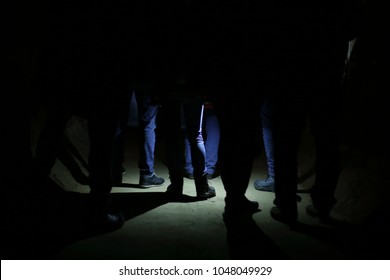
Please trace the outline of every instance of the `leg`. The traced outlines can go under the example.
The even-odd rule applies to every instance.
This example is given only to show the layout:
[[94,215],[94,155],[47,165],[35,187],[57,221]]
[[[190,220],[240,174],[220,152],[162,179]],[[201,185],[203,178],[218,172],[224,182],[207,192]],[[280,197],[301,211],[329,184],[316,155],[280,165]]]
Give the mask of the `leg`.
[[264,147],[265,152],[266,156],[268,171],[268,176],[264,179],[259,179],[254,182],[254,186],[256,190],[263,191],[268,191],[273,192],[275,184],[274,181],[275,172],[274,171],[274,146],[273,142],[272,113],[271,103],[266,99],[265,99],[262,106],[261,111],[262,131]]
[[314,206],[319,212],[320,216],[325,217],[329,216],[329,212],[336,203],[334,195],[337,185],[340,173],[340,152],[339,148],[340,142],[340,107],[341,101],[336,88],[329,92],[331,92],[313,100],[314,105],[310,113],[310,124],[311,132],[314,138],[316,155],[315,162],[315,183],[311,191],[311,198]]
[[260,109],[262,101],[262,96],[245,96],[245,98],[237,98],[234,89],[230,90],[233,91],[222,98],[214,98],[213,104],[216,111],[220,126],[220,133],[219,159],[221,171],[221,177],[226,193],[225,204],[225,218],[234,217],[243,212],[255,212],[259,206],[257,202],[252,202],[247,199],[245,195],[250,179],[254,157],[255,146],[259,141],[259,121],[258,113]]
[[191,149],[189,141],[187,135],[185,135],[184,143],[185,149],[185,157],[184,172],[184,176],[189,179],[194,179],[193,170],[192,160],[191,153]]
[[181,102],[175,101],[171,101],[163,104],[163,110],[165,133],[165,140],[167,151],[167,164],[169,172],[170,184],[167,189],[168,194],[177,196],[182,194],[183,190],[183,173],[184,151],[184,134],[181,128]]
[[217,170],[218,158],[218,154],[220,138],[220,132],[218,120],[214,110],[211,104],[206,104],[204,111],[204,122],[203,128],[204,126],[203,134],[205,138],[206,158],[206,162],[207,172],[210,179],[215,178],[218,174]]
[[138,161],[138,164],[140,172],[140,177],[139,184],[145,186],[149,186],[162,185],[165,181],[164,179],[157,176],[154,171],[155,154],[156,132],[155,133],[156,125],[156,119],[158,111],[158,105],[152,104],[151,95],[147,94],[141,90],[140,92],[136,93],[137,102],[138,108],[138,113],[139,125],[140,157]]
[[203,115],[203,101],[201,98],[197,98],[189,101],[183,101],[183,110],[186,130],[186,134],[190,145],[191,153],[192,163],[194,170],[194,177],[197,195],[197,197],[202,198],[209,198],[215,196],[215,190],[210,186],[207,178],[206,157],[206,151],[204,143],[202,131]]
[[122,184],[122,178],[125,172],[124,164],[125,158],[124,159],[125,147],[125,131],[128,126],[129,106],[127,106],[122,115],[117,125],[115,136],[115,141],[113,153],[114,153],[113,158],[112,176],[113,184]]
[[289,90],[283,87],[272,101],[275,114],[273,118],[274,128],[273,137],[274,135],[274,155],[275,187],[275,199],[274,204],[278,207],[271,209],[271,215],[275,218],[292,225],[295,224],[298,216],[297,205],[297,198],[296,194],[297,190],[298,156],[298,150],[303,131],[306,125],[307,115],[307,109],[312,91],[301,85],[295,80],[287,80],[291,83],[285,83],[290,86]]

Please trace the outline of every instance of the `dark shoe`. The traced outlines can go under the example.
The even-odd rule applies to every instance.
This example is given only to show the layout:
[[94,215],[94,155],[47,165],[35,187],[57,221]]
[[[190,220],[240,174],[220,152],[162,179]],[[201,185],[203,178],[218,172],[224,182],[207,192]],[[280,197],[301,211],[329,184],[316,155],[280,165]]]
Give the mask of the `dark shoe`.
[[194,179],[194,174],[192,173],[185,172],[184,175],[185,178],[190,179]]
[[269,175],[266,179],[259,179],[254,182],[254,188],[259,191],[274,192],[275,183],[274,178],[274,177]]
[[211,185],[207,178],[207,174],[205,174],[198,178],[195,178],[196,195],[198,199],[207,199],[216,196],[216,192],[214,188]]
[[238,203],[236,207],[240,207],[241,211],[246,212],[254,213],[255,212],[259,209],[259,203],[256,201],[251,201],[245,197],[246,198],[238,202]]
[[162,185],[165,181],[163,178],[159,177],[154,173],[150,175],[141,175],[139,181],[139,185],[145,187],[149,187],[158,186]]
[[270,211],[271,217],[278,221],[286,224],[290,226],[291,227],[296,225],[297,223],[297,216],[298,216],[296,206],[294,209],[293,207],[289,208],[282,209],[277,206],[273,206]]
[[166,192],[165,192],[168,196],[173,197],[178,197],[182,196],[183,192],[183,186],[179,186],[171,184],[171,185],[168,186]]
[[125,220],[124,216],[120,213],[106,213],[93,218],[93,223],[96,228],[101,231],[107,232],[114,231],[119,229],[124,225],[125,221]]
[[224,222],[234,220],[241,216],[243,214],[252,214],[259,211],[259,203],[255,201],[251,201],[246,198],[247,197],[242,197],[241,199],[233,198],[234,199],[229,199],[225,198],[225,209],[223,215]]
[[208,185],[202,190],[198,190],[197,188],[197,198],[202,199],[206,199],[217,196],[216,195],[216,192],[214,188],[212,186]]

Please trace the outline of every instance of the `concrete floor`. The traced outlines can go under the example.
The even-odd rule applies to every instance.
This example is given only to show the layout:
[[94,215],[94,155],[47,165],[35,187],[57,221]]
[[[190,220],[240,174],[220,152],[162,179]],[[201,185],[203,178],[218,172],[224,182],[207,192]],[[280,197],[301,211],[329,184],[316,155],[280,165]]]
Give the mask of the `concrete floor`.
[[308,191],[313,181],[313,155],[310,135],[305,135],[300,154],[299,165],[300,189],[299,217],[302,227],[295,231],[270,217],[269,211],[273,204],[274,194],[256,191],[253,187],[254,180],[266,176],[264,154],[261,150],[256,158],[250,183],[247,192],[247,197],[260,203],[260,211],[243,219],[241,223],[233,228],[226,226],[222,219],[225,192],[219,176],[211,181],[217,192],[217,197],[204,201],[196,201],[193,180],[185,179],[184,192],[186,196],[182,201],[170,201],[163,195],[169,183],[167,167],[164,163],[164,145],[159,141],[156,150],[156,173],[167,180],[162,187],[142,188],[138,186],[137,150],[136,129],[129,127],[126,138],[125,167],[127,172],[123,178],[123,185],[113,187],[113,205],[125,215],[126,222],[123,228],[113,232],[103,233],[89,230],[81,218],[88,186],[82,182],[87,173],[83,167],[83,161],[87,157],[88,143],[84,128],[86,121],[73,117],[66,132],[71,144],[78,148],[79,156],[74,158],[78,166],[78,171],[58,160],[52,172],[53,185],[43,197],[36,199],[45,205],[39,214],[27,213],[22,222],[18,221],[10,232],[13,238],[3,249],[4,258],[43,259],[97,259],[118,259],[158,260],[181,259],[186,260],[261,259],[295,259],[299,260],[314,259],[389,259],[390,214],[384,197],[389,194],[387,174],[389,166],[385,157],[349,147],[343,147],[344,167],[337,193],[338,203],[331,214],[343,223],[339,225],[325,225],[305,213],[305,206],[310,203]]

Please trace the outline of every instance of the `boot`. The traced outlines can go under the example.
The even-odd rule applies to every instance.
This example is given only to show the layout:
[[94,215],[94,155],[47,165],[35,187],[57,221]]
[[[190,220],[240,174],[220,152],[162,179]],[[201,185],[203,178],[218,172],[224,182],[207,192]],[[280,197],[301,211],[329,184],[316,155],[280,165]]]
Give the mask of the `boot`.
[[171,184],[167,187],[166,194],[171,197],[178,197],[182,196],[183,192],[183,186],[184,182],[182,177],[174,176],[176,177],[170,177]]
[[207,199],[216,196],[216,192],[214,188],[211,185],[207,178],[207,173],[198,178],[195,178],[195,184],[196,188],[197,198],[202,199]]

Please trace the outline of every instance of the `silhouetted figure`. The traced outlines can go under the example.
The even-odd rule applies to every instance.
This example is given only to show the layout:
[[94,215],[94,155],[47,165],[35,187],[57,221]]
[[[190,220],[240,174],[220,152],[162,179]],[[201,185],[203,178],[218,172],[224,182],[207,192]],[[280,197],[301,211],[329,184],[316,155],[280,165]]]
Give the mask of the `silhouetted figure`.
[[273,114],[274,131],[275,207],[271,209],[271,214],[274,218],[292,225],[296,223],[298,214],[296,198],[297,184],[297,163],[298,149],[303,131],[308,120],[314,141],[316,155],[315,164],[315,182],[310,194],[313,205],[307,209],[312,214],[316,214],[322,219],[328,219],[331,208],[337,203],[334,195],[341,169],[340,158],[340,126],[342,122],[342,89],[341,85],[348,49],[348,42],[356,37],[359,27],[359,17],[361,6],[360,0],[346,0],[344,1],[317,1],[312,3],[298,4],[286,3],[282,10],[285,19],[276,30],[285,40],[285,44],[280,45],[276,62],[279,67],[276,76],[276,89],[272,100],[274,110]]
[[119,6],[108,3],[98,3],[92,6],[74,1],[63,1],[48,4],[47,11],[47,20],[44,26],[46,32],[42,45],[40,61],[42,99],[47,113],[45,125],[39,138],[34,165],[35,187],[44,186],[54,164],[58,147],[70,116],[79,115],[88,119],[88,133],[90,142],[89,159],[90,212],[89,221],[105,230],[117,229],[123,225],[124,220],[121,214],[115,214],[110,211],[110,194],[112,186],[112,164],[113,148],[117,126],[123,111],[127,109],[129,102],[129,81],[131,58],[129,47],[129,39],[126,33],[130,24],[127,18],[129,14],[128,6]]
[[259,114],[264,98],[269,94],[272,87],[272,80],[274,63],[273,58],[273,48],[278,35],[273,33],[272,26],[275,14],[273,4],[268,2],[234,3],[228,3],[224,4],[216,14],[219,23],[215,28],[215,39],[210,41],[210,63],[206,79],[212,102],[216,112],[220,126],[219,161],[222,181],[226,192],[224,216],[224,221],[238,220],[240,216],[260,211],[258,202],[248,200],[246,193],[252,171],[253,161],[257,150],[257,146],[260,141],[260,121]]
[[321,163],[317,165],[317,182],[312,193],[312,200],[326,213],[334,203],[333,195],[339,172],[338,131],[340,100],[339,89],[349,40],[355,36],[355,8],[354,1],[328,1],[300,4],[283,1],[283,3],[252,3],[244,5],[225,4],[226,12],[218,21],[222,23],[216,34],[218,41],[212,45],[220,52],[214,54],[209,83],[214,91],[213,103],[218,115],[221,130],[220,153],[221,176],[226,192],[225,219],[238,216],[243,212],[255,212],[259,203],[248,201],[245,196],[251,173],[254,154],[256,150],[254,144],[259,142],[260,121],[258,116],[265,97],[269,99],[274,109],[271,118],[274,124],[275,190],[277,208],[272,209],[273,217],[277,216],[277,212],[282,212],[281,219],[293,224],[297,217],[296,197],[297,179],[297,148],[308,109],[315,114],[312,120],[317,140],[318,159]]

